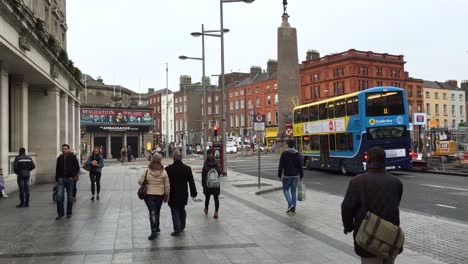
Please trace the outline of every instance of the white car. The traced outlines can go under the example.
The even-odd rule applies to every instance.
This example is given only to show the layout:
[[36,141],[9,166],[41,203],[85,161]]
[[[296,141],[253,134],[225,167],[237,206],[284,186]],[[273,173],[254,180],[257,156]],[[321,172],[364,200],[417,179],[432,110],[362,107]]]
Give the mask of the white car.
[[226,147],[226,153],[237,153],[237,149],[236,145],[232,144],[227,144]]

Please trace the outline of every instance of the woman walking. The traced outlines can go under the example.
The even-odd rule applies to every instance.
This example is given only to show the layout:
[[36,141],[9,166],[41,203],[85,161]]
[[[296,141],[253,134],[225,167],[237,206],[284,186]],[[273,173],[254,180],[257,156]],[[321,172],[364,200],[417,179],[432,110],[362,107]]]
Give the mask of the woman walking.
[[104,160],[100,152],[100,147],[96,146],[95,146],[93,150],[93,153],[91,154],[86,162],[86,165],[90,166],[91,170],[90,168],[89,174],[91,185],[91,192],[92,194],[91,201],[95,201],[95,191],[97,191],[97,200],[100,200],[100,184],[102,168],[104,167]]
[[219,181],[220,169],[213,155],[209,154],[203,167],[202,172],[202,180],[203,192],[205,196],[205,206],[204,211],[207,216],[208,212],[209,204],[211,195],[213,195],[214,200],[215,204],[215,209],[214,218],[218,220],[218,218],[220,187]]
[[169,196],[170,192],[170,185],[168,176],[165,169],[161,162],[162,158],[159,154],[155,154],[152,158],[147,170],[143,174],[140,178],[138,182],[141,185],[146,184],[146,193],[145,202],[148,208],[151,230],[151,235],[147,238],[150,240],[154,240],[156,236],[160,231],[160,224],[159,220],[160,216],[160,210],[163,203],[168,201]]

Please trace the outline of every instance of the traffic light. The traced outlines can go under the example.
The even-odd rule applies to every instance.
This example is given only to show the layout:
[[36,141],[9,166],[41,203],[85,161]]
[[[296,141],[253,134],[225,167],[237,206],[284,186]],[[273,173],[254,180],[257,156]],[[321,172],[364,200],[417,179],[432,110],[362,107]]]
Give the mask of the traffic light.
[[213,128],[214,133],[214,137],[217,137],[218,136],[218,132],[219,128],[216,124]]

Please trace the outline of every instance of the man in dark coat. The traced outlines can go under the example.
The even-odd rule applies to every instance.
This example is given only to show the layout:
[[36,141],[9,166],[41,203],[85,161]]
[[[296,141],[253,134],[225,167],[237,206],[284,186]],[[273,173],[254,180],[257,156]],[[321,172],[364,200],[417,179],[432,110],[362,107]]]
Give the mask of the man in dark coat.
[[67,191],[67,208],[66,217],[70,219],[72,214],[73,200],[73,194],[74,178],[79,174],[80,170],[80,166],[77,158],[70,150],[70,146],[66,144],[62,144],[62,154],[57,158],[56,171],[56,175],[55,177],[57,189],[57,211],[58,215],[55,220],[60,220],[65,215],[64,208],[64,196],[65,188]]
[[191,167],[182,163],[182,153],[177,150],[173,153],[173,164],[166,167],[166,170],[168,175],[171,188],[171,192],[168,203],[171,209],[174,231],[171,235],[174,236],[179,236],[181,232],[185,229],[186,223],[186,215],[185,206],[187,205],[188,197],[188,192],[187,183],[190,188],[190,195],[193,199],[197,196],[197,192],[193,176]]
[[19,148],[19,155],[15,158],[13,168],[14,166],[14,171],[17,176],[17,181],[19,189],[20,204],[15,207],[19,208],[24,207],[29,207],[30,193],[30,187],[29,189],[30,181],[30,171],[34,170],[35,166],[34,162],[31,157],[27,156],[25,148]]
[[[365,215],[369,211],[386,220],[396,225],[400,226],[399,211],[399,206],[403,191],[403,187],[401,181],[386,171],[385,165],[386,151],[380,147],[373,147],[367,152],[368,156],[366,166],[368,171],[356,176],[350,182],[344,199],[341,206],[342,210],[342,218],[345,234],[354,231],[353,235],[354,239]],[[358,246],[355,241],[354,246],[356,254],[361,257],[362,263],[373,264],[390,264],[394,263],[394,258],[388,259],[379,258]],[[363,203],[361,200],[361,190],[365,201],[367,212],[363,207]]]

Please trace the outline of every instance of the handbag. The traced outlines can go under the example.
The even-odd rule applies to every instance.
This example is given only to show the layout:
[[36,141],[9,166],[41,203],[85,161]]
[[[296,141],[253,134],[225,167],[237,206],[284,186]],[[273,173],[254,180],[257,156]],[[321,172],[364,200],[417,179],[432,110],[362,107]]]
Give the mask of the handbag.
[[146,199],[145,198],[147,194],[147,179],[146,181],[148,170],[146,170],[145,175],[145,177],[144,181],[138,190],[137,194],[140,200]]
[[298,186],[298,191],[297,200],[300,201],[305,201],[306,199],[306,188],[305,184],[301,181],[299,185]]
[[91,164],[87,163],[85,163],[82,168],[87,171],[90,171],[92,167]]
[[364,210],[367,212],[365,217],[361,223],[355,238],[356,244],[365,250],[379,257],[387,258],[394,257],[402,252],[405,238],[403,231],[400,227],[390,222],[385,220],[368,210],[364,192],[364,183],[362,179],[358,182],[360,191],[361,200]]

